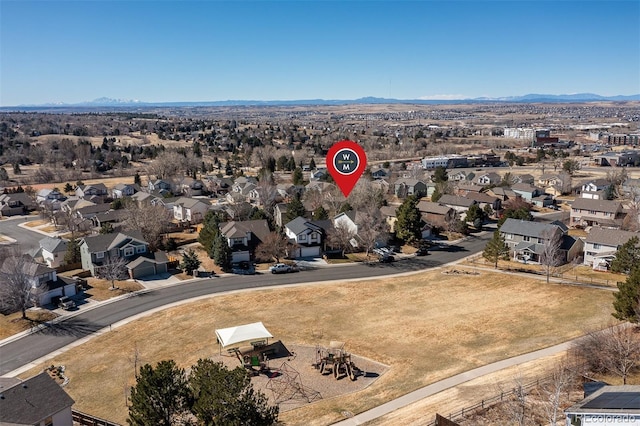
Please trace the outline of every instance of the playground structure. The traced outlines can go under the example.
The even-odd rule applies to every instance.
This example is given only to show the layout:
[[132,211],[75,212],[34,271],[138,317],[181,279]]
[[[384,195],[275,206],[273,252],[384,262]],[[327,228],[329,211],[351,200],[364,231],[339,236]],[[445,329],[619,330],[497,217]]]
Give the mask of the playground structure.
[[266,386],[266,388],[272,391],[275,401],[278,405],[289,402],[298,401],[310,403],[323,398],[319,392],[307,386],[303,385],[298,371],[285,361],[277,370],[278,374],[270,378]]
[[347,376],[353,381],[356,381],[356,376],[360,374],[360,371],[351,360],[351,354],[344,350],[344,342],[331,341],[328,348],[317,345],[315,353],[316,355],[315,363],[312,365],[319,370],[322,375],[328,375],[332,374],[337,381]]

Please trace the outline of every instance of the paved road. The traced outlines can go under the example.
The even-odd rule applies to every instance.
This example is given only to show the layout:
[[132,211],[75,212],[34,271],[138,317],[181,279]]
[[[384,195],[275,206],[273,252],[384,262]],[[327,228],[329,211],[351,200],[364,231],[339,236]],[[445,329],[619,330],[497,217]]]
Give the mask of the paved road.
[[0,235],[3,235],[18,241],[21,249],[26,252],[39,247],[39,241],[46,236],[39,233],[27,230],[18,226],[19,224],[35,220],[39,220],[40,218],[36,216],[21,216],[19,217],[12,217],[0,221]]
[[491,238],[491,232],[477,237],[473,236],[458,244],[450,247],[446,250],[436,251],[425,257],[414,257],[388,264],[375,263],[368,265],[359,264],[347,266],[333,267],[282,275],[263,274],[252,276],[235,276],[205,279],[135,294],[130,297],[95,307],[80,313],[55,324],[51,324],[36,333],[30,334],[0,346],[0,375],[4,375],[70,344],[112,324],[159,307],[197,297],[235,290],[303,283],[383,276],[432,268],[457,260],[482,250],[487,240]]

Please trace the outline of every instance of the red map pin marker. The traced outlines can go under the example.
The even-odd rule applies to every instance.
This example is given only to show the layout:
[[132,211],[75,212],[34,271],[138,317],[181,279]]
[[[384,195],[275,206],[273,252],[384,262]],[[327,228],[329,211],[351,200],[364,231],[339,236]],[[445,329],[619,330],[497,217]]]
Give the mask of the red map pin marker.
[[336,143],[330,148],[326,157],[326,163],[328,170],[345,197],[347,197],[366,168],[366,155],[363,149],[355,142],[348,140],[344,140]]

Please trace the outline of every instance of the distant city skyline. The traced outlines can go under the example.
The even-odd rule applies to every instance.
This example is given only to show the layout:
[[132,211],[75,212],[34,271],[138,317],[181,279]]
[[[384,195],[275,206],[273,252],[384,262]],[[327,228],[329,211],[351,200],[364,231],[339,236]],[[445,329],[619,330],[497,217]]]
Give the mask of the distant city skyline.
[[405,99],[463,99],[544,94],[594,93],[605,96],[640,94],[640,1],[343,1],[322,0],[316,1],[62,1],[0,0],[0,106],[55,103],[79,103],[103,97],[150,102],[196,102],[236,100],[356,99],[366,97]]

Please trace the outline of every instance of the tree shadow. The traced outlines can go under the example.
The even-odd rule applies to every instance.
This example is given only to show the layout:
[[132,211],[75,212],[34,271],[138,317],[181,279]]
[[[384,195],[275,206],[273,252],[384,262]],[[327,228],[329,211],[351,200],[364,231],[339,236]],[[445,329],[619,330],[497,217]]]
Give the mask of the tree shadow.
[[43,325],[36,333],[37,334],[59,336],[63,336],[86,337],[96,332],[105,326],[88,321],[71,317],[70,319],[56,323],[48,323]]

